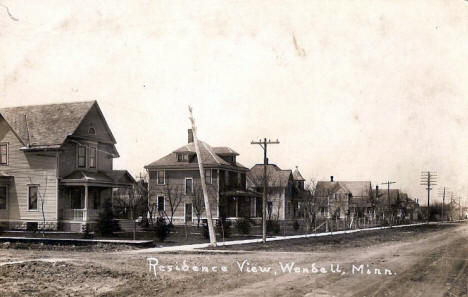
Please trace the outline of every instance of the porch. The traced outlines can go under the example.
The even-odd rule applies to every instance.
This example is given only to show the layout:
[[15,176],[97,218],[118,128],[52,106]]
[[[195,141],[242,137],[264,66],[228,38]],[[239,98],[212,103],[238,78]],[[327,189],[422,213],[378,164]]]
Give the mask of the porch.
[[261,194],[255,192],[245,191],[228,191],[220,194],[219,209],[219,216],[229,218],[253,218],[262,216],[262,198]]
[[131,188],[135,182],[133,178],[125,171],[97,172],[76,171],[71,174],[60,181],[59,188],[59,220],[63,223],[95,223],[99,217],[99,213],[104,209],[105,201],[113,199],[113,189],[118,188]]

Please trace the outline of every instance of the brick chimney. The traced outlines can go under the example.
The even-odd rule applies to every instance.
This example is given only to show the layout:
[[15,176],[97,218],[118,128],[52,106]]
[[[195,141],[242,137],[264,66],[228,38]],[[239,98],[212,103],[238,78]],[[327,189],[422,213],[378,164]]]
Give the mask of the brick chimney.
[[333,182],[334,181],[334,177],[332,176],[330,176],[330,181]]
[[193,133],[192,129],[188,129],[188,143],[192,143],[194,142]]

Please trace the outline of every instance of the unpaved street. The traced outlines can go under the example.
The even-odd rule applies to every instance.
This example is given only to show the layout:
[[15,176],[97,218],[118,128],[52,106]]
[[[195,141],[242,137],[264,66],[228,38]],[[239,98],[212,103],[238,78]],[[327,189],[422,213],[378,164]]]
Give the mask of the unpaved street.
[[[236,246],[225,250],[192,252],[135,254],[124,252],[56,250],[52,251],[4,248],[0,252],[0,296],[308,296],[467,296],[468,270],[468,224],[442,226],[434,225],[354,234],[324,238],[314,238],[271,243],[265,248],[258,245]],[[157,258],[159,263],[156,276],[149,272],[147,257]],[[186,272],[176,271],[176,267],[181,268],[184,260],[190,269]],[[299,272],[284,270],[286,264],[290,266],[294,263]],[[269,272],[251,272],[260,267],[272,267]],[[325,269],[326,273],[312,271],[312,264]],[[193,266],[206,268],[211,272],[193,271]],[[393,275],[377,274],[380,270],[383,274],[387,268]],[[332,263],[334,271],[339,266],[340,273],[330,270]],[[358,269],[362,265],[363,271],[355,270],[353,275],[353,266]],[[244,265],[241,273],[238,263]],[[174,270],[169,272],[169,265]],[[225,266],[226,272],[220,270]]]

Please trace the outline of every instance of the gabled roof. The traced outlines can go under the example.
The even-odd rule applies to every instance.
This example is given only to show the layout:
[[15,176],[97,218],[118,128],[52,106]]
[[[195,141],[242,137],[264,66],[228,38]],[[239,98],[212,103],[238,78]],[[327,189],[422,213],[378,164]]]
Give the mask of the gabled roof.
[[305,180],[302,176],[297,167],[296,168],[293,173],[293,179],[296,181],[305,181]]
[[0,108],[0,113],[23,144],[25,146],[30,145],[30,148],[60,148],[68,136],[74,133],[93,106],[97,107],[98,112],[102,117],[105,125],[114,144],[115,140],[108,126],[96,101],[86,101],[84,102],[79,102],[39,105],[34,105],[4,108]]
[[[146,169],[157,168],[166,168],[171,167],[175,168],[198,167],[198,162],[178,162],[177,157],[177,153],[188,153],[192,155],[192,156],[196,155],[195,145],[193,142],[185,145],[177,149],[171,153],[145,166]],[[203,141],[199,140],[198,142],[203,165],[207,167],[234,167],[244,169],[248,169],[236,161],[235,165],[234,165],[224,160],[216,153],[215,149]]]
[[[267,179],[269,187],[286,187],[290,179],[292,179],[292,170],[284,170],[280,169],[277,165],[273,164],[267,164]],[[254,186],[262,186],[263,184],[264,164],[255,164],[250,170],[247,175],[248,176],[248,180],[254,184]]]
[[318,181],[317,183],[315,192],[317,196],[324,196],[335,193],[341,190],[343,192],[348,193],[352,195],[352,197],[370,197],[371,193],[371,181],[332,181],[334,182],[328,181]]
[[[384,205],[389,203],[388,196],[388,190],[386,189],[379,189],[377,198],[377,202],[380,204],[384,204]],[[398,189],[390,189],[389,194],[390,192],[390,204],[395,204],[400,197],[400,190]]]

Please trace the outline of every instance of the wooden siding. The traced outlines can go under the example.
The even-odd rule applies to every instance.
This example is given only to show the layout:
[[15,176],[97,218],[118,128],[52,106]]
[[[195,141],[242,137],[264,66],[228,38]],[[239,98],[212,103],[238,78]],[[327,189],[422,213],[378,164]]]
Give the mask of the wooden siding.
[[[193,178],[194,190],[196,189],[197,185],[200,185],[200,175],[198,170],[166,170],[166,185],[157,185],[156,171],[150,171],[149,190],[149,204],[157,204],[157,196],[165,196],[165,207],[167,215],[170,216],[170,211],[168,199],[166,194],[168,185],[170,187],[181,187],[183,192],[185,189],[185,178]],[[210,204],[213,218],[217,218],[218,208],[218,195],[219,191],[216,171],[214,168],[213,173],[212,184],[207,184],[207,189],[210,201]],[[185,203],[192,203],[192,197],[194,196],[184,194],[182,202],[177,209],[174,214],[177,223],[182,223],[185,219]],[[195,221],[196,219],[196,215],[194,210],[192,216]],[[203,218],[205,215],[203,211]]]
[[57,222],[57,188],[58,190],[56,165],[57,163],[57,157],[55,152],[26,153],[19,150],[23,145],[11,130],[8,125],[2,117],[0,117],[0,142],[7,142],[9,145],[9,161],[7,166],[1,166],[0,169],[3,173],[14,176],[8,187],[8,209],[7,214],[2,213],[0,219],[16,222],[25,222],[29,221],[42,222],[42,215],[40,197],[38,200],[38,211],[33,211],[28,210],[28,184],[35,184],[39,185],[39,190],[44,199],[44,214],[47,222]]
[[[84,137],[99,142],[112,142],[113,140],[108,131],[106,127],[105,120],[100,115],[95,104],[84,118],[81,123],[78,127],[74,134],[76,136]],[[94,128],[96,133],[95,135],[88,134],[90,126]]]

